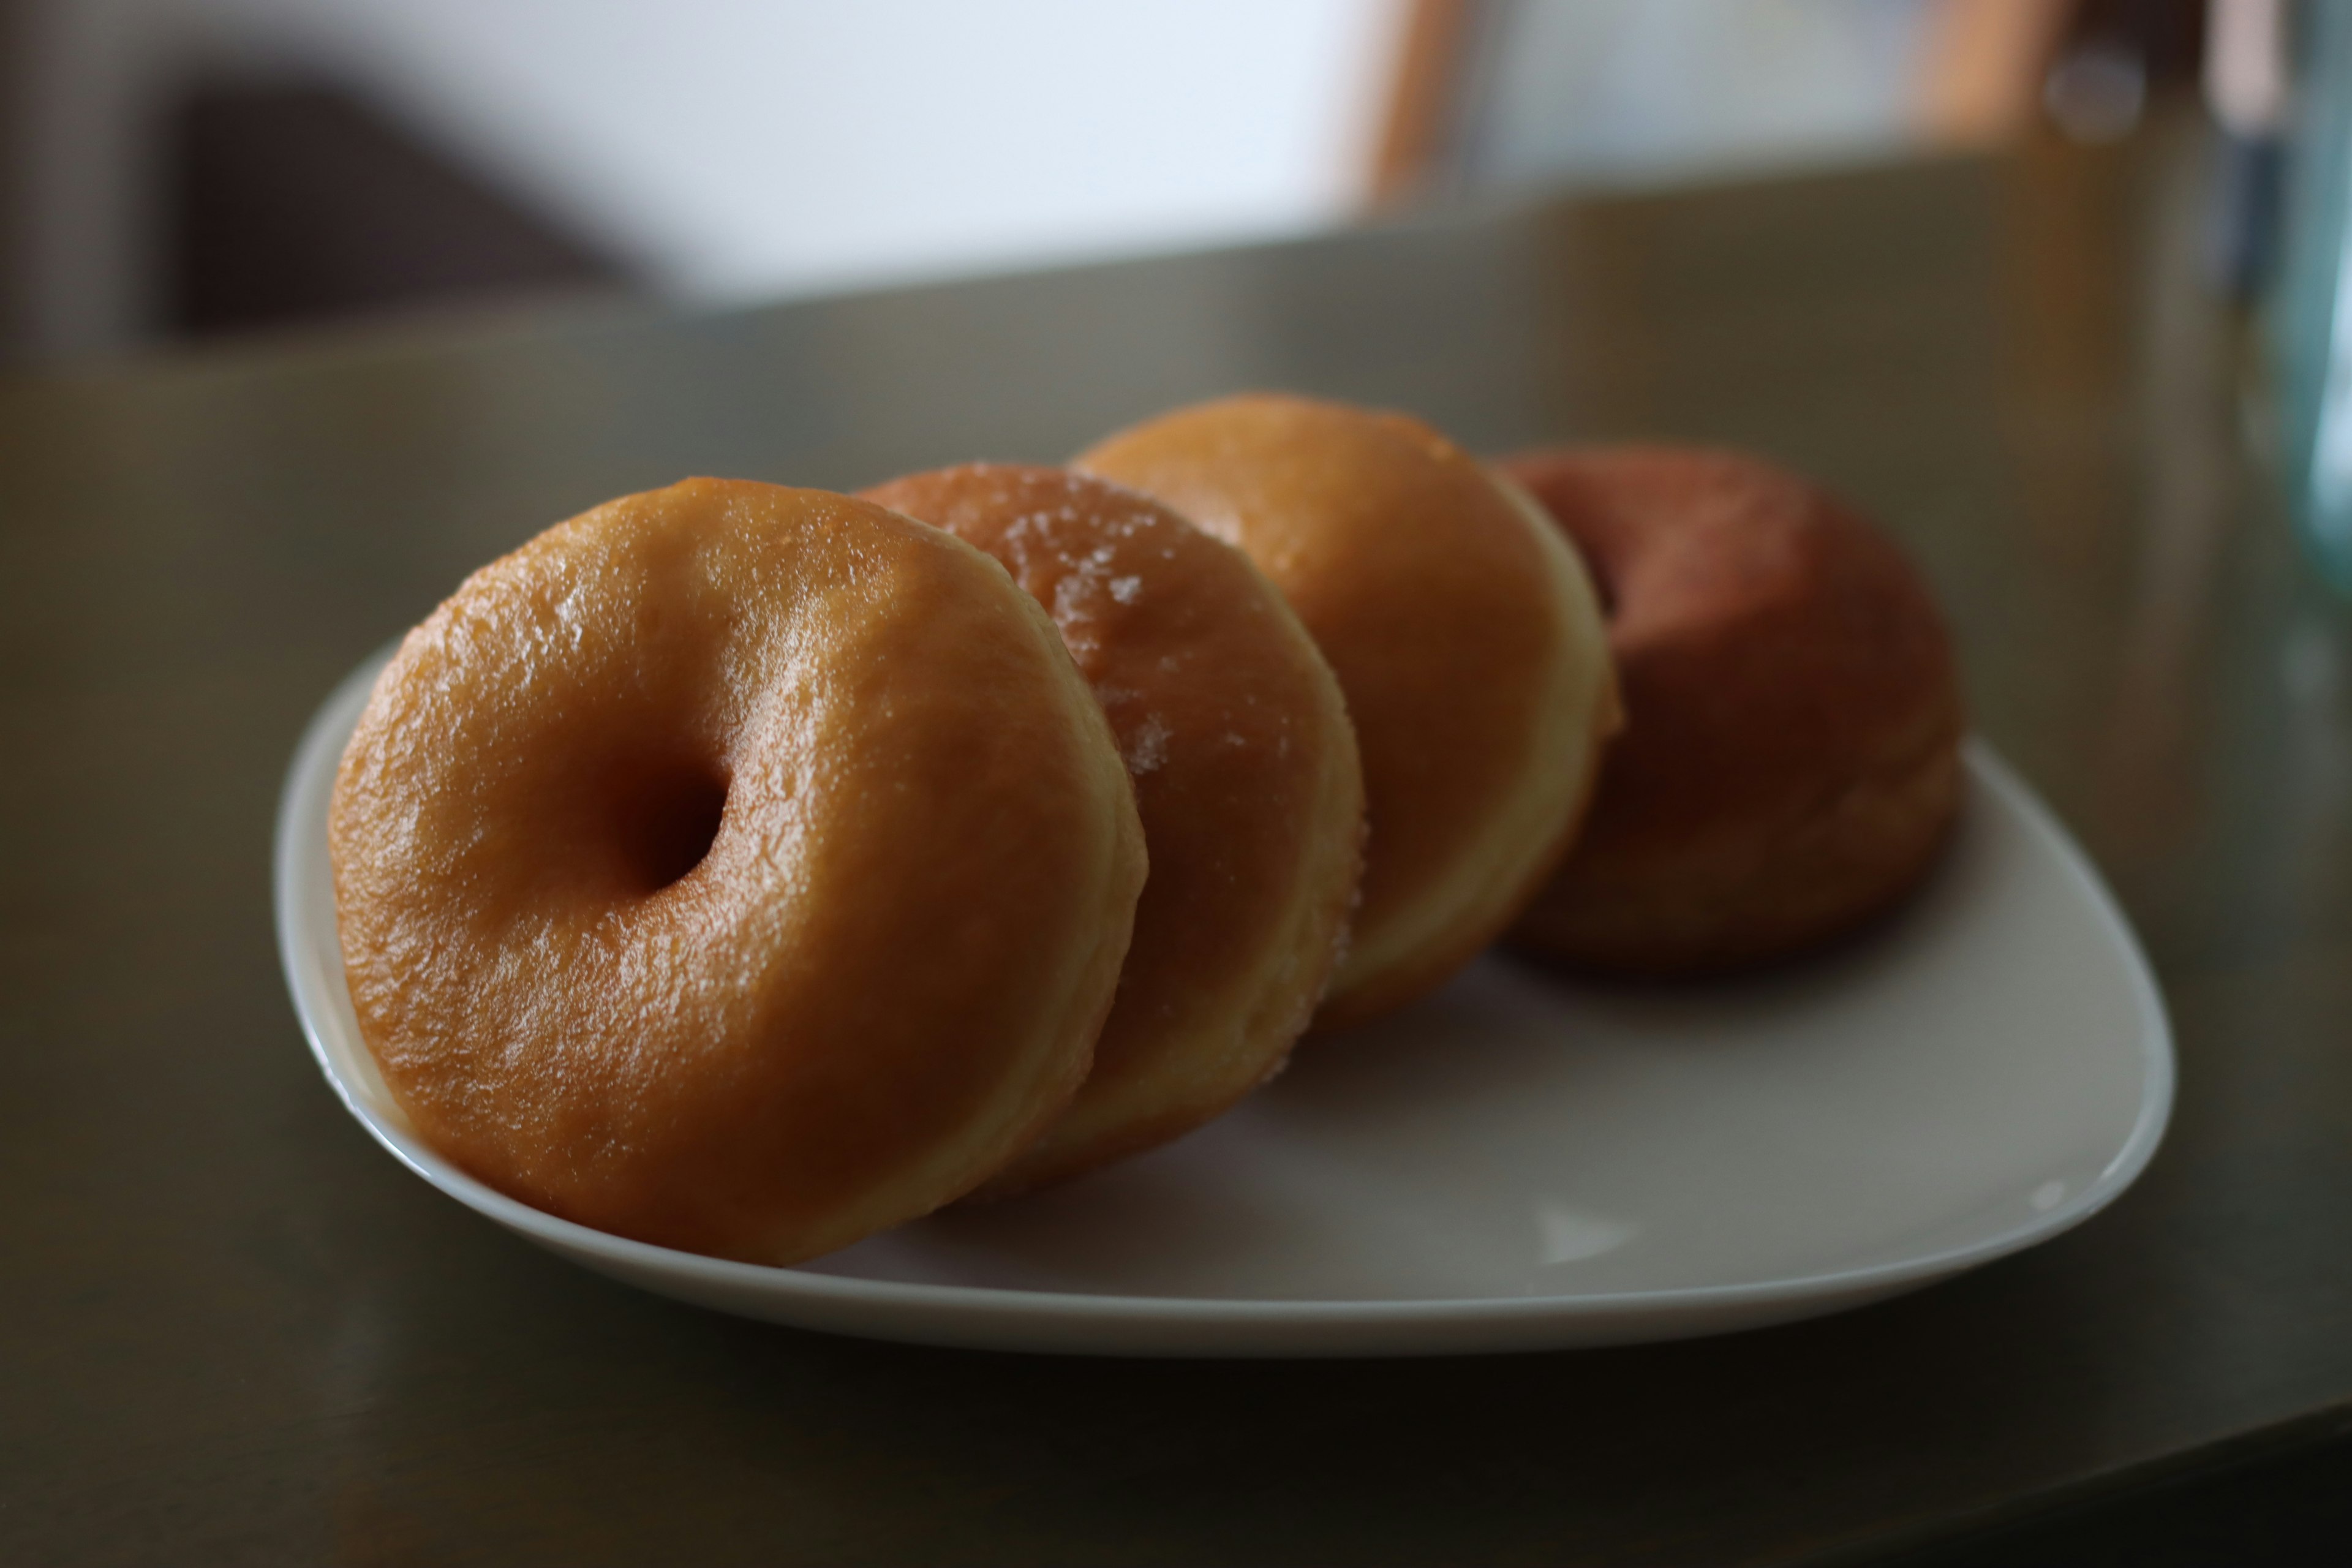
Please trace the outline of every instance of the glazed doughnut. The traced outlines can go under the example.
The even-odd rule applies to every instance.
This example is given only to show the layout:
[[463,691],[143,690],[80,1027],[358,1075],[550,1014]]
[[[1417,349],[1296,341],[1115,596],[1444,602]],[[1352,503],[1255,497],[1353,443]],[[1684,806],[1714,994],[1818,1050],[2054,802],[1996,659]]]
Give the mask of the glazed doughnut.
[[1112,996],[1146,863],[1130,787],[1105,720],[1048,619],[992,560],[948,535],[848,497],[758,484],[695,480],[597,507],[477,573],[405,640],[378,682],[341,763],[329,820],[341,937],[358,1024],[393,1095],[423,1138],[488,1185],[563,1217],[646,1242],[774,1265],[818,1255],[956,1198],[1003,1165],[1076,1092]]
[[1607,760],[1591,818],[1577,846],[1512,933],[1525,948],[1594,968],[1663,974],[1716,970],[1780,956],[1844,931],[1885,908],[1921,878],[1945,839],[1959,802],[1963,713],[1949,643],[1931,595],[1895,546],[1858,515],[1800,478],[1755,459],[1723,452],[1638,447],[1527,454],[1504,466],[1547,506],[1582,551],[1602,585],[1629,726]]
[[1337,681],[1280,595],[1241,554],[1136,492],[1059,468],[979,464],[905,478],[864,492],[865,497],[952,532],[996,557],[1054,616],[1075,660],[1102,702],[1132,776],[1150,865],[1113,1008],[1097,1041],[1093,1069],[1067,1111],[983,1191],[994,1195],[1045,1184],[1175,1137],[1216,1116],[1278,1069],[1307,1021],[1338,960],[1359,878],[1364,799],[1355,742]]
[[1361,748],[1369,826],[1362,898],[1347,961],[1316,1021],[1319,1027],[1361,1019],[1431,990],[1497,934],[1549,873],[1576,824],[1617,710],[1601,614],[1579,561],[1536,508],[1433,429],[1412,419],[1287,396],[1253,394],[1179,410],[1111,437],[1080,457],[1075,466],[1147,492],[1248,553],[1283,592],[1338,674]]

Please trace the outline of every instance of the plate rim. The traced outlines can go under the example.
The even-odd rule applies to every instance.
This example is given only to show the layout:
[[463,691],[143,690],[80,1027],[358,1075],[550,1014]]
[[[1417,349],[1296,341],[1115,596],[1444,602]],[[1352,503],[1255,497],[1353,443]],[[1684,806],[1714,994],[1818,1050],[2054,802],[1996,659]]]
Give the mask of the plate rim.
[[[341,679],[308,721],[287,770],[273,829],[272,901],[281,973],[311,1058],[343,1107],[392,1157],[437,1191],[532,1241],[592,1267],[670,1278],[705,1289],[822,1308],[864,1305],[894,1310],[894,1321],[864,1328],[832,1322],[807,1326],[886,1338],[980,1343],[946,1327],[929,1333],[895,1319],[908,1311],[985,1326],[1008,1315],[1032,1324],[1126,1326],[1162,1323],[1291,1330],[1309,1326],[1448,1329],[1562,1326],[1643,1313],[1696,1319],[1727,1310],[1799,1307],[1885,1296],[1965,1271],[2050,1240],[2102,1212],[2134,1184],[2153,1158],[2168,1129],[2177,1090],[2176,1050],[2164,995],[2135,931],[2095,867],[2052,810],[1985,740],[1972,734],[1963,742],[1965,766],[2051,851],[2122,958],[2127,986],[2141,1016],[2142,1091],[2130,1132],[2096,1178],[2060,1203],[1980,1239],[1903,1259],[1818,1273],[1729,1283],[1545,1295],[1376,1299],[1146,1296],[877,1279],[713,1258],[614,1236],[541,1211],[482,1184],[380,1117],[337,1069],[318,1016],[332,1004],[300,929],[304,825],[332,782],[343,745],[397,640],[371,656]],[[1234,1345],[1219,1343],[1205,1353],[1244,1353]]]

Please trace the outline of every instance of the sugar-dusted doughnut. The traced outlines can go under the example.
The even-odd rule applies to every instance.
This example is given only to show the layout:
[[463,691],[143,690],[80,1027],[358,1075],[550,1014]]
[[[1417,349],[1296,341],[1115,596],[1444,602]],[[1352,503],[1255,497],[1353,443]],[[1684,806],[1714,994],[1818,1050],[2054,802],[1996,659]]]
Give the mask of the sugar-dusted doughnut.
[[655,1244],[774,1264],[817,1255],[954,1199],[992,1173],[1069,1102],[1111,1000],[1146,863],[1129,783],[1101,711],[1042,609],[979,550],[866,501],[769,485],[697,480],[595,508],[477,573],[406,639],[380,679],[341,763],[330,825],[341,942],[359,1026],[393,1095],[423,1138],[488,1184],[563,1217]]
[[1293,612],[1246,557],[1136,492],[1060,468],[977,463],[905,478],[864,492],[866,498],[950,531],[997,558],[1049,612],[1107,712],[1132,776],[1151,866],[1111,1013],[1098,1039],[1093,1069],[1069,1109],[983,1191],[1003,1194],[1053,1182],[1180,1135],[1221,1112],[1275,1072],[1307,1024],[1339,955],[1359,878],[1364,797],[1355,742],[1338,683]]
[[1853,510],[1799,477],[1757,459],[1724,452],[1656,447],[1532,452],[1503,466],[1548,507],[1585,554],[1603,589],[1629,725],[1606,762],[1590,822],[1568,860],[1515,928],[1514,941],[1535,951],[1595,968],[1653,973],[1696,973],[1779,957],[1844,931],[1888,906],[1920,879],[1947,837],[1959,801],[1963,711],[1948,639],[1930,594],[1894,544]]
[[1617,712],[1602,620],[1580,562],[1534,505],[1430,427],[1412,418],[1283,395],[1253,394],[1178,410],[1111,437],[1081,456],[1075,466],[1148,492],[1249,554],[1283,592],[1338,674],[1360,745],[1370,821],[1363,891],[1348,960],[1317,1022],[1323,1026],[1365,1017],[1432,989],[1499,932],[1542,881],[1570,839]]

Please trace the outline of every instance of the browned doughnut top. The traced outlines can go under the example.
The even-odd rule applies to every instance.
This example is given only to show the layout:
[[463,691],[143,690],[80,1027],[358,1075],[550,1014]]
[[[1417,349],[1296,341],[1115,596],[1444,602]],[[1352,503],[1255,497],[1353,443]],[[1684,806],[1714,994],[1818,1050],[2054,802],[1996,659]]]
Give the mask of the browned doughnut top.
[[1833,934],[1884,907],[1925,871],[1957,807],[1963,717],[1948,637],[1929,594],[1894,544],[1854,513],[1803,479],[1752,458],[1658,447],[1528,453],[1503,466],[1549,508],[1585,553],[1611,606],[1610,634],[1626,704],[1627,729],[1609,755],[1585,835],[1514,933],[1524,944],[1581,963],[1635,971],[1688,972],[1769,958]]
[[1085,1074],[1126,946],[1145,862],[1129,782],[1099,710],[1041,609],[980,551],[866,501],[770,485],[695,480],[598,507],[475,574],[407,639],[383,675],[341,760],[330,820],[341,943],[359,1025],[394,1096],[427,1142],[499,1190],[584,1225],[664,1245],[777,1264],[822,1253],[955,1198],[994,1172],[1064,1107]]
[[1366,1016],[1433,988],[1492,939],[1531,895],[1572,832],[1615,710],[1601,616],[1579,563],[1538,512],[1436,431],[1412,418],[1281,395],[1249,395],[1178,410],[1109,437],[1080,457],[1075,466],[1148,492],[1247,552],[1284,593],[1339,676],[1361,748],[1370,827],[1363,892],[1349,958],[1317,1022],[1321,1026]]
[[904,478],[863,492],[866,498],[945,529],[993,555],[1053,615],[1077,665],[1102,703],[1131,773],[1151,865],[1114,1006],[1097,1042],[1094,1068],[1072,1106],[989,1187],[1004,1193],[1055,1181],[1181,1134],[1221,1112],[1278,1068],[1309,1016],[1338,959],[1358,880],[1363,806],[1360,768],[1339,686],[1298,620],[1247,559],[1137,492],[1059,468],[981,463]]

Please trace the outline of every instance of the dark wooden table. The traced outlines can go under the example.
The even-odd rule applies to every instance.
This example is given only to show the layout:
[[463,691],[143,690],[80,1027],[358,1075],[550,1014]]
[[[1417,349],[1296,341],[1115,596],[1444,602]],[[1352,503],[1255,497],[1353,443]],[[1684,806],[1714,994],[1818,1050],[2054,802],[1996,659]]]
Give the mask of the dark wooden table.
[[[1949,1552],[1967,1532],[2251,1454],[2308,1466],[2352,1423],[2352,616],[2308,581],[2242,433],[2263,409],[2242,327],[2199,292],[2197,149],[2166,137],[2115,153],[2054,150],[1680,195],[1500,206],[1329,239],[699,318],[628,314],[265,346],[0,385],[0,1562],[16,1563],[1790,1563]],[[919,1350],[776,1330],[672,1305],[583,1274],[494,1228],[398,1169],[337,1107],[302,1047],[275,965],[267,887],[274,796],[298,729],[336,678],[496,552],[604,497],[700,471],[841,487],[968,456],[1050,458],[1168,403],[1259,384],[1412,407],[1486,449],[1565,435],[1646,434],[1748,444],[1823,476],[1880,513],[1925,563],[1958,624],[1979,727],[2046,794],[2114,880],[2161,970],[2182,1051],[2179,1116],[2154,1169],[2113,1211],[2052,1245],[1890,1305],[1764,1333],[1607,1352],[1360,1363],[1106,1363]]]

